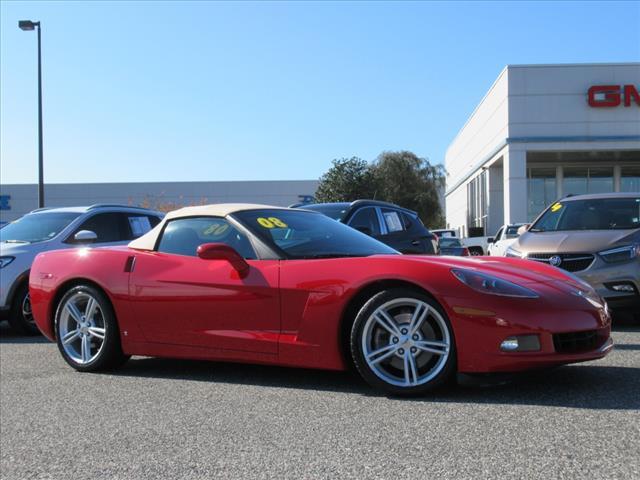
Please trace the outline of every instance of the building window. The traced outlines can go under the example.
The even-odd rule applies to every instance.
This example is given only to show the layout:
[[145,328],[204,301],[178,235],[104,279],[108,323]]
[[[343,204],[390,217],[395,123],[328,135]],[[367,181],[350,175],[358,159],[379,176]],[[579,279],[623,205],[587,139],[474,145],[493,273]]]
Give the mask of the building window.
[[565,167],[563,170],[563,193],[565,196],[570,194],[574,195],[587,194],[588,168],[578,167],[570,167],[572,168]]
[[482,172],[467,184],[467,203],[468,207],[467,226],[469,230],[469,236],[484,235],[488,214],[487,187],[487,171],[483,170]]
[[640,165],[636,166],[621,166],[620,189],[621,192],[640,192]]
[[613,168],[603,168],[598,167],[594,168],[589,168],[588,187],[588,193],[609,193],[614,191]]
[[534,220],[540,212],[554,201],[557,195],[556,190],[556,168],[530,168],[528,172],[528,221]]
[[564,167],[563,190],[563,195],[575,195],[591,193],[608,193],[614,191],[613,167]]

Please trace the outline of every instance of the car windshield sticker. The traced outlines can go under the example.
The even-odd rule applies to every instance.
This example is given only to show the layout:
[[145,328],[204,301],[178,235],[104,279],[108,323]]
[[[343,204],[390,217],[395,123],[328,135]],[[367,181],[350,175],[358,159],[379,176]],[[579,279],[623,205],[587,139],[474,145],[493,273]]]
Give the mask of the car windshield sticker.
[[148,217],[144,216],[133,216],[128,218],[129,224],[131,228],[132,233],[134,237],[139,237],[151,230],[150,222]]
[[266,218],[262,217],[258,217],[257,221],[261,226],[268,229],[279,228],[286,228],[289,226],[284,222],[276,217],[270,217]]
[[202,233],[206,236],[214,236],[214,237],[223,235],[227,230],[228,229],[228,225],[224,223],[220,224],[213,224],[206,228]]
[[386,224],[389,232],[393,232],[402,231],[403,229],[401,221],[397,212],[385,212],[383,213],[385,220]]
[[564,206],[560,203],[554,203],[556,204],[552,205],[551,210],[552,212],[556,212],[562,208]]

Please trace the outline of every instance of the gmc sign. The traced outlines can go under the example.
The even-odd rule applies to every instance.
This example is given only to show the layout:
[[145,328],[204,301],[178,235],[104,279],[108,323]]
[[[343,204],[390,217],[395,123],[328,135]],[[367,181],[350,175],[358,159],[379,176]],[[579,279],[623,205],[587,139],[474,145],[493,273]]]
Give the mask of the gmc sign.
[[633,104],[640,107],[640,95],[635,85],[598,85],[590,87],[588,91],[588,104],[592,107],[616,107],[622,104],[626,107],[629,107]]

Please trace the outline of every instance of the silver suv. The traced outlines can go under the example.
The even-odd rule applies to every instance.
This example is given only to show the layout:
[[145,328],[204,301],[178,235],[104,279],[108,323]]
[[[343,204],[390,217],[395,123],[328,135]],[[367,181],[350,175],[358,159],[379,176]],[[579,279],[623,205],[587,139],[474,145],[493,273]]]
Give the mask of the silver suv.
[[38,330],[31,314],[28,286],[29,270],[36,255],[44,251],[67,248],[124,244],[142,235],[159,223],[163,216],[160,212],[129,206],[98,204],[86,207],[47,208],[35,210],[19,219],[0,228],[0,318],[7,319],[15,330],[24,334],[37,334]]
[[506,251],[506,256],[526,258],[534,261],[547,263],[575,274],[596,289],[612,309],[630,309],[636,312],[640,311],[640,193],[613,193],[574,196],[565,198],[549,206]]

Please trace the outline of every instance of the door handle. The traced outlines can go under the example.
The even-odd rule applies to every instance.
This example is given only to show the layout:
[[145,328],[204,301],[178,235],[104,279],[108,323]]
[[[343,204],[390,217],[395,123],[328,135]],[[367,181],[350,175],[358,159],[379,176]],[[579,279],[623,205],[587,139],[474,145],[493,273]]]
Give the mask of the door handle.
[[411,243],[411,245],[416,246],[418,246],[422,243],[418,240],[413,240]]

